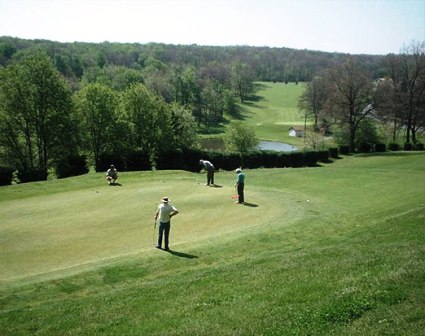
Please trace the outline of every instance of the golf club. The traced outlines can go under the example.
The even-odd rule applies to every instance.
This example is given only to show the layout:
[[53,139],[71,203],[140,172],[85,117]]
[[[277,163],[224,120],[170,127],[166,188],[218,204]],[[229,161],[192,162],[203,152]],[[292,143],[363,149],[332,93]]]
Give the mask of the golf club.
[[240,198],[239,197],[238,193],[237,195],[237,190],[235,185],[235,194],[230,197],[234,199]]
[[156,219],[154,222],[153,237],[152,242],[153,240],[153,245],[156,246],[155,239],[156,224]]

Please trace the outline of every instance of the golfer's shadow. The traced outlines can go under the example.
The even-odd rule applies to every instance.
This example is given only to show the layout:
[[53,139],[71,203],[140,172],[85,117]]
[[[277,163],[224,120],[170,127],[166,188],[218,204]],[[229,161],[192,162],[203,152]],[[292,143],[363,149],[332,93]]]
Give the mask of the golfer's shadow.
[[165,251],[175,256],[185,258],[191,259],[195,259],[199,257],[197,256],[181,252],[171,250],[167,250],[169,251]]
[[216,184],[212,184],[211,186],[210,184],[210,187],[217,188],[221,188],[224,186]]
[[111,183],[110,186],[122,186],[122,184],[115,182],[116,183]]
[[243,205],[245,206],[252,207],[259,207],[259,205],[257,204],[250,203],[246,202],[245,201]]

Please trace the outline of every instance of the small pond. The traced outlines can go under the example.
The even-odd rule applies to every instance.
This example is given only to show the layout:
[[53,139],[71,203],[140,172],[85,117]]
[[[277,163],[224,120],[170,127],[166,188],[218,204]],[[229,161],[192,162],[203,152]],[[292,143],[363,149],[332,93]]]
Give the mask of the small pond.
[[[273,141],[260,141],[257,149],[264,150],[270,150],[275,151],[290,152],[298,150],[295,146],[289,144]],[[200,142],[202,147],[209,150],[224,150],[225,146],[222,139],[201,139]]]
[[280,142],[272,141],[260,141],[258,148],[261,150],[268,150],[286,152],[290,152],[298,150],[295,146],[288,144]]

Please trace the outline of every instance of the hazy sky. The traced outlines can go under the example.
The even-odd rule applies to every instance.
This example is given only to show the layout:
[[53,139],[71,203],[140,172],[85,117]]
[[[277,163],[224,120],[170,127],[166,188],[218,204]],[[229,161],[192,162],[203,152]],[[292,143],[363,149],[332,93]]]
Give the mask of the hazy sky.
[[104,42],[136,42],[140,43],[159,42],[170,44],[191,44],[220,46],[227,45],[239,45],[281,47],[338,52],[376,54],[398,53],[403,47],[415,41],[425,41],[425,0],[0,0],[0,36],[10,36],[28,39],[44,39],[62,42]]

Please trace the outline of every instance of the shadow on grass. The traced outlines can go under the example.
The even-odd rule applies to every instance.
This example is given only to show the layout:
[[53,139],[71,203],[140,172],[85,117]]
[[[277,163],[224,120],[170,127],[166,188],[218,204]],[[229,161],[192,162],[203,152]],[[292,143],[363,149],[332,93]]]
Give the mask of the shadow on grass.
[[210,184],[210,187],[217,188],[223,188],[223,186],[221,185],[216,184],[212,184],[211,186]]
[[173,255],[178,257],[190,259],[195,259],[199,257],[194,255],[193,255],[182,252],[175,251],[171,250],[167,250],[169,251],[165,251]]
[[243,205],[245,206],[252,207],[259,207],[259,205],[257,204],[250,203],[246,202],[245,201]]
[[110,186],[122,186],[122,184],[118,183],[114,182],[116,183],[112,183],[108,185]]

